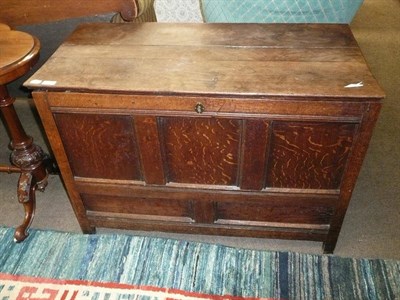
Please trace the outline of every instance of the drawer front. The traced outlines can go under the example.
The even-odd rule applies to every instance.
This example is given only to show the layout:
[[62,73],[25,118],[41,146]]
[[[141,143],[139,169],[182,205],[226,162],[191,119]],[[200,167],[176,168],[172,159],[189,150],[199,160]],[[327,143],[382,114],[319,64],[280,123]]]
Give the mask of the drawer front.
[[81,198],[86,209],[89,215],[122,217],[127,215],[138,220],[153,222],[182,222],[186,223],[195,222],[192,218],[192,212],[193,210],[191,201],[189,201],[182,199],[173,199],[125,196],[93,194],[81,194]]
[[167,222],[193,224],[212,226],[232,226],[298,228],[328,229],[331,219],[338,202],[338,196],[330,195],[322,195],[280,194],[264,192],[247,192],[213,191],[202,189],[183,190],[175,187],[154,187],[97,183],[78,181],[77,185],[85,208],[89,215],[103,217],[132,218],[137,221],[148,222]]
[[270,200],[260,201],[248,201],[246,200],[234,202],[225,201],[223,202],[216,202],[215,211],[217,217],[215,221],[216,224],[250,226],[275,227],[310,228],[318,228],[322,229],[329,226],[335,207],[335,201],[328,203],[323,203],[306,199],[293,202],[293,199],[288,198],[277,201]]

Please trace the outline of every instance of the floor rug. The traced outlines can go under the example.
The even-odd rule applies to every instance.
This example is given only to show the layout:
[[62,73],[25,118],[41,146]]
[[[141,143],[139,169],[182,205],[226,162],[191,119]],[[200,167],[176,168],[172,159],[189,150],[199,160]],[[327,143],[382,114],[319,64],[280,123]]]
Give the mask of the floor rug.
[[30,277],[19,275],[12,275],[0,273],[0,299],[4,300],[7,299],[25,300],[29,299],[34,300],[45,299],[50,300],[84,300],[105,299],[109,300],[114,299],[165,299],[188,300],[199,300],[203,299],[214,300],[241,300],[264,299],[268,300],[268,298],[247,298],[225,295],[221,296],[217,295],[210,295],[173,289],[148,286],[137,286],[126,284],[107,282],[108,283],[78,280],[67,280]]
[[[29,238],[22,243],[17,244],[13,242],[13,229],[0,227],[0,299],[14,299],[8,297],[12,290],[18,290],[18,295],[23,290],[20,299],[163,299],[302,299],[400,299],[400,261],[344,258],[326,255],[310,255],[297,253],[247,250],[209,244],[168,239],[117,234],[97,235],[88,235],[38,230],[31,230]],[[74,290],[84,296],[74,298],[64,290]],[[49,291],[58,290],[58,297],[51,298]]]

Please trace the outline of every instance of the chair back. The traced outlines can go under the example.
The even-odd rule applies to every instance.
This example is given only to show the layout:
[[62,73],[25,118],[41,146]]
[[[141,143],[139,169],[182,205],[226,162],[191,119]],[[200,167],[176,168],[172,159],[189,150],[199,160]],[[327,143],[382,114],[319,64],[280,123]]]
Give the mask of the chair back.
[[137,0],[54,0],[0,0],[0,23],[4,23],[12,27],[23,25],[27,25],[52,22],[66,19],[90,16],[114,12],[119,12],[124,20],[131,21],[138,16],[138,7]]

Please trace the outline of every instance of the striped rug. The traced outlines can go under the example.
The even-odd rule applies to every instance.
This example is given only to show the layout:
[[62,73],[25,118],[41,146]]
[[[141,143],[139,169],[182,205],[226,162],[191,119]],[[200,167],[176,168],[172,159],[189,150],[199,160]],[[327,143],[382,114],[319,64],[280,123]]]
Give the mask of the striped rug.
[[[108,284],[115,284],[133,288],[144,287],[151,290],[172,291],[199,299],[232,299],[249,298],[292,299],[400,299],[400,261],[343,258],[325,255],[311,255],[295,253],[247,250],[209,244],[158,238],[116,234],[100,235],[87,235],[37,230],[32,229],[27,240],[19,244],[13,242],[14,229],[0,227],[0,295],[0,299],[13,299],[1,297],[12,280],[20,278],[28,282],[56,283],[75,284],[82,281],[87,285],[103,287]],[[99,297],[89,299],[176,299],[169,296],[143,296],[139,294],[135,296],[115,298]]]

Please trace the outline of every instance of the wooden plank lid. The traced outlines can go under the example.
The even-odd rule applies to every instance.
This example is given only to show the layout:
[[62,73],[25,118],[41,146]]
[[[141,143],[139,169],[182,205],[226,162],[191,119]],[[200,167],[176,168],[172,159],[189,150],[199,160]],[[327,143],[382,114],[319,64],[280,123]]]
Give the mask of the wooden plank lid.
[[[319,97],[382,98],[384,94],[370,72],[361,52],[348,26],[332,24],[174,24],[146,23],[144,24],[92,24],[80,26],[74,33],[42,68],[25,84],[29,87],[38,88],[102,91],[121,93],[180,94],[203,95],[226,95],[246,97],[296,96]],[[43,84],[51,81],[51,85]]]

